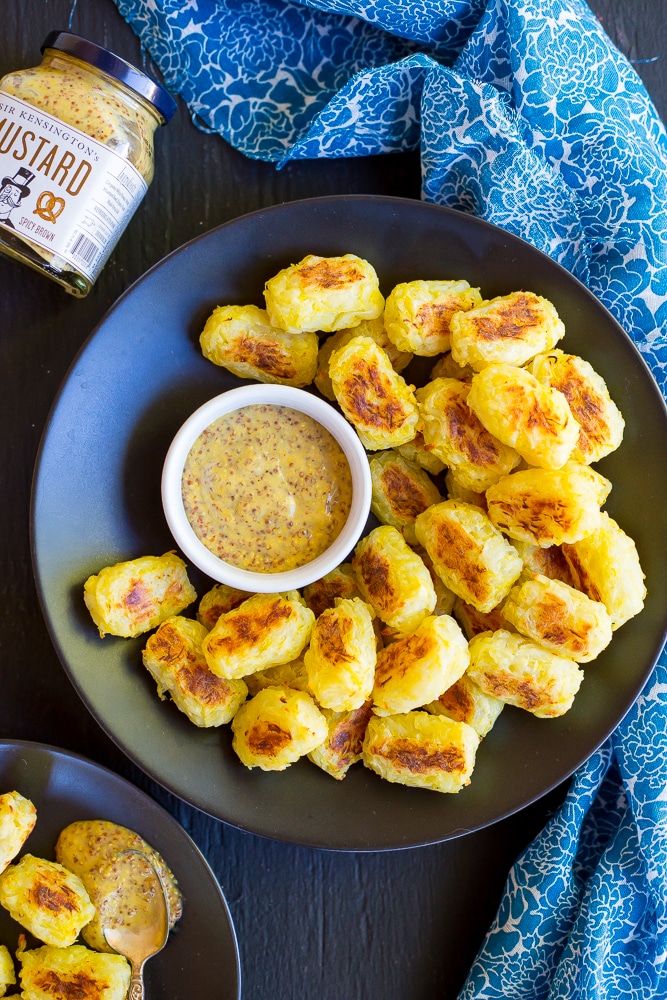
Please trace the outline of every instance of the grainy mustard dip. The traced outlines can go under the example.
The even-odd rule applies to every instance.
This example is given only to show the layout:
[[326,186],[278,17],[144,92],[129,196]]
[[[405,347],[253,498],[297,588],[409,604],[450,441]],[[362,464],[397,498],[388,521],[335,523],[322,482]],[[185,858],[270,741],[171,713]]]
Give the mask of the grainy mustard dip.
[[258,403],[229,413],[210,425],[198,438],[186,459],[182,480],[182,495],[186,514],[198,538],[210,551],[237,568],[266,573],[284,572],[304,565],[323,553],[338,536],[349,514],[352,497],[352,477],[346,455],[330,433],[314,419],[289,407]]

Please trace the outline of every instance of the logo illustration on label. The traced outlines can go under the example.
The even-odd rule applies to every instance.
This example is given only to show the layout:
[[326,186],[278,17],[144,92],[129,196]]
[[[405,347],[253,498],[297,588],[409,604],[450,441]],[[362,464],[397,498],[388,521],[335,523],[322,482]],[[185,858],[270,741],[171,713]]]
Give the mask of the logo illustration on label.
[[61,197],[55,196],[51,191],[44,191],[38,196],[36,207],[32,212],[47,222],[54,223],[65,207],[65,200]]
[[29,185],[35,178],[35,174],[25,168],[20,168],[13,177],[3,177],[0,187],[0,221],[11,228],[15,227],[10,217],[13,210],[18,207],[23,199],[29,197],[30,193]]

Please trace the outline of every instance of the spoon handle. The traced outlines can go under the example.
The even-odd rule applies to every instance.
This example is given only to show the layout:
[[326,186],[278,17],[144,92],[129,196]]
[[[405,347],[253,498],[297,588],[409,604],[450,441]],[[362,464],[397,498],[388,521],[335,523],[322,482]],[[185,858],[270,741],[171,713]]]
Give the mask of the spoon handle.
[[127,995],[127,1000],[144,1000],[143,966],[139,966],[133,965],[129,989]]

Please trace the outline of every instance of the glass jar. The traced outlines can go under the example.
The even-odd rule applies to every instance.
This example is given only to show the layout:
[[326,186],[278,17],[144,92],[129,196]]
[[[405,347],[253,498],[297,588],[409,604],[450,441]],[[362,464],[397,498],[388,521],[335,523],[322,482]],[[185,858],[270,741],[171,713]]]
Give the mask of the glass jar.
[[0,252],[40,271],[79,298],[88,293],[154,177],[153,136],[155,129],[169,120],[177,108],[173,98],[158,83],[110,51],[69,32],[51,32],[42,46],[43,60],[39,66],[11,73],[0,79]]

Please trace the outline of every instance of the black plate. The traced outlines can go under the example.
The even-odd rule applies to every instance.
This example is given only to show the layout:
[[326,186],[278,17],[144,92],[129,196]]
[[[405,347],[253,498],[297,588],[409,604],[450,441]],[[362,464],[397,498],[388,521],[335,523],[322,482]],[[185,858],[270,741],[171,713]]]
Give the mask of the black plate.
[[[667,542],[666,414],[661,395],[632,342],[594,296],[561,267],[519,239],[465,214],[415,201],[373,196],[345,196],[294,202],[260,211],[217,228],[171,254],[133,285],[112,308],[77,357],[62,388],[45,431],[34,484],[32,519],[34,566],[46,620],[65,668],[89,710],[125,753],[158,782],[197,807],[233,825],[272,838],[331,849],[374,850],[412,846],[445,840],[487,825],[527,805],[570,775],[613,730],[643,687],[666,634],[667,598],[663,565]],[[523,288],[545,295],[554,302],[567,327],[564,349],[584,355],[606,380],[628,423],[623,447],[597,466],[615,484],[606,509],[637,542],[650,592],[644,612],[620,629],[607,651],[590,667],[573,709],[560,720],[540,720],[508,708],[480,749],[472,785],[455,797],[388,784],[358,764],[340,784],[305,760],[278,774],[244,769],[232,753],[229,730],[198,730],[170,704],[161,703],[141,662],[141,640],[99,639],[81,599],[84,579],[106,565],[143,554],[160,554],[173,546],[160,505],[160,472],[166,449],[183,419],[202,402],[239,382],[201,357],[197,339],[207,315],[217,304],[262,302],[264,280],[310,252],[327,256],[355,252],[376,266],[385,296],[396,282],[419,278],[466,278],[487,297]],[[209,584],[192,572],[200,596]]]
[[[184,898],[183,916],[175,926],[164,949],[145,965],[146,997],[170,1000],[191,1000],[195,996],[237,1000],[240,996],[240,979],[237,943],[229,911],[216,879],[196,846],[179,824],[161,807],[136,787],[117,775],[79,756],[42,744],[2,740],[0,744],[0,792],[17,791],[31,800],[37,808],[37,823],[22,852],[53,860],[57,836],[68,823],[83,819],[106,819],[133,829],[159,851],[176,876]],[[0,942],[14,952],[20,928],[2,908],[0,914]],[[29,948],[40,943],[29,939]]]

